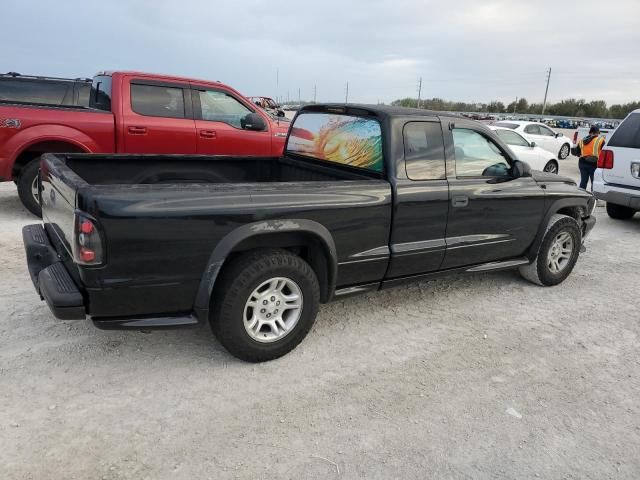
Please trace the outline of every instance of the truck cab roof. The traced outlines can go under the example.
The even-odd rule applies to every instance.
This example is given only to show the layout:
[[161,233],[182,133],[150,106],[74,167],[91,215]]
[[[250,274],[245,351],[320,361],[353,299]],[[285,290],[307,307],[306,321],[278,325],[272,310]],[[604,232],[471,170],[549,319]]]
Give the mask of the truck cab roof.
[[447,112],[434,111],[422,109],[381,105],[349,103],[328,103],[324,104],[317,104],[307,105],[300,108],[299,113],[314,111],[318,111],[336,113],[350,113],[361,114],[365,112],[381,117],[385,117],[389,118],[394,117],[420,116],[427,117],[449,117],[462,119],[463,117],[455,113]]

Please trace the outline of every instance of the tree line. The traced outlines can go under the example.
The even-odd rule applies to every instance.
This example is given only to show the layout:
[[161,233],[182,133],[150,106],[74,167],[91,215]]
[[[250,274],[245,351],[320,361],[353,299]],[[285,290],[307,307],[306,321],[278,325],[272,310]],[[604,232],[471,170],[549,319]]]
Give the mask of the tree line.
[[[608,106],[604,100],[593,100],[588,102],[583,99],[575,99],[571,98],[555,103],[548,103],[545,109],[545,114],[557,116],[603,118],[622,119],[630,112],[640,107],[640,101]],[[506,113],[529,114],[542,114],[542,103],[529,103],[524,97],[506,105],[500,101],[494,101],[487,103],[471,103],[447,101],[439,98],[421,99],[419,108],[440,111]],[[408,97],[393,101],[391,105],[396,106],[418,108],[418,99]]]

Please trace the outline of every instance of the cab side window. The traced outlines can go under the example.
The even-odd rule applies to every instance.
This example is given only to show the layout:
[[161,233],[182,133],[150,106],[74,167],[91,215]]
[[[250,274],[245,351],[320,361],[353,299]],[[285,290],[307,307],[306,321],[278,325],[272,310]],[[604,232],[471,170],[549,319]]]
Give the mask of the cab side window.
[[201,119],[207,121],[213,121],[226,123],[236,128],[242,128],[241,120],[252,111],[233,97],[225,92],[213,90],[197,91],[201,114]]
[[446,179],[444,146],[441,126],[439,122],[410,122],[405,125],[403,133],[404,137],[404,145],[405,165],[407,177],[413,180],[431,180]]
[[170,118],[185,118],[184,96],[182,88],[169,87],[152,85],[135,84],[131,83],[131,106],[133,111],[141,115]]
[[510,165],[508,161],[498,146],[491,140],[480,133],[469,129],[453,128],[453,138],[455,151],[456,177],[503,177],[509,175]]

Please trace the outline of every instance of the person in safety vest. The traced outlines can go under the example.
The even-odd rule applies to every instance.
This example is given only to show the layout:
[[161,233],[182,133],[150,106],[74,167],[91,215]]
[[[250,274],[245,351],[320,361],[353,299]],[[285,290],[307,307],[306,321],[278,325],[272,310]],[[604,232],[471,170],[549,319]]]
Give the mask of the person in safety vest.
[[589,131],[588,135],[579,141],[576,148],[576,152],[579,157],[579,168],[581,176],[580,188],[586,189],[590,179],[591,181],[591,187],[593,190],[593,185],[594,173],[597,167],[597,163],[598,157],[605,143],[604,137],[600,136],[600,131],[598,126],[592,126]]

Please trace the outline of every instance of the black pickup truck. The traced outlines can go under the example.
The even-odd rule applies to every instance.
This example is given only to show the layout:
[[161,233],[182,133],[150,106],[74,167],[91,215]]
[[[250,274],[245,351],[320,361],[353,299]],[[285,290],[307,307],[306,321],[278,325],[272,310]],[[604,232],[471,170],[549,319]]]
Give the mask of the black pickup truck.
[[273,359],[290,351],[305,337],[315,319],[319,304],[348,295],[453,273],[519,268],[524,277],[544,287],[560,283],[570,274],[583,247],[583,240],[595,223],[593,197],[567,178],[535,171],[516,159],[505,143],[480,123],[436,112],[375,106],[330,104],[302,107],[291,126],[283,158],[127,155],[46,154],[42,159],[39,185],[44,224],[27,225],[23,232],[29,270],[35,287],[58,319],[83,319],[89,316],[98,328],[152,328],[210,322],[217,337],[233,355],[252,362]]

